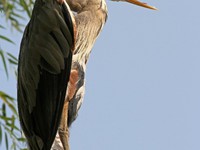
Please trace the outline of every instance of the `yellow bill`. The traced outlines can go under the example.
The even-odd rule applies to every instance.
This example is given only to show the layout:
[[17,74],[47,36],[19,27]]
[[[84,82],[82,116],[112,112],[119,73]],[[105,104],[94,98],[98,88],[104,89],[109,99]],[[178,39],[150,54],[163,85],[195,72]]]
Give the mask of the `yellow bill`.
[[153,6],[148,5],[147,3],[141,2],[137,0],[125,0],[128,2],[136,5],[150,9],[157,10],[157,8]]
[[147,3],[141,2],[137,0],[111,0],[114,1],[123,1],[131,3],[136,5],[150,9],[155,10],[157,10],[157,8],[153,6],[148,5]]

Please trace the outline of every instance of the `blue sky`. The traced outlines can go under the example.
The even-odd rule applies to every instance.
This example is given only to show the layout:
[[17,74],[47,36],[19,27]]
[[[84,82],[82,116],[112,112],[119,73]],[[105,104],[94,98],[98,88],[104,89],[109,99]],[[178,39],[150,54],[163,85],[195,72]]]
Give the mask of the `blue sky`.
[[[87,67],[86,84],[86,95],[78,118],[72,126],[70,138],[71,149],[74,150],[200,150],[200,121],[199,117],[200,111],[200,70],[199,66],[200,62],[200,17],[199,8],[200,2],[176,1],[167,1],[145,0],[149,3],[157,7],[160,11],[153,11],[138,7],[130,4],[107,1],[109,12],[108,20],[94,47]],[[9,83],[5,82],[5,76],[1,74],[0,81],[0,90],[5,89],[15,96],[16,92],[16,83],[14,79],[10,79]],[[14,33],[9,33],[18,43],[21,39],[21,35]],[[17,54],[18,46],[8,47],[4,47],[11,49]],[[5,146],[1,145],[0,149]],[[0,68],[1,73],[3,68]]]

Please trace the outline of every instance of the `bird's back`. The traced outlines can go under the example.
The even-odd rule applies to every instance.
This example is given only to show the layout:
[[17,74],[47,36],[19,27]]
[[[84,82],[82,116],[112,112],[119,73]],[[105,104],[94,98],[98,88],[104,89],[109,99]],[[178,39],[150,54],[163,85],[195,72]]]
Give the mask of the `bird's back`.
[[18,107],[21,126],[26,137],[31,150],[48,150],[50,149],[56,134],[60,121],[60,119],[65,98],[66,90],[71,68],[72,56],[72,51],[74,44],[74,34],[72,21],[69,14],[66,9],[54,0],[36,0],[32,16],[30,21],[26,28],[21,44],[19,59],[18,76]]

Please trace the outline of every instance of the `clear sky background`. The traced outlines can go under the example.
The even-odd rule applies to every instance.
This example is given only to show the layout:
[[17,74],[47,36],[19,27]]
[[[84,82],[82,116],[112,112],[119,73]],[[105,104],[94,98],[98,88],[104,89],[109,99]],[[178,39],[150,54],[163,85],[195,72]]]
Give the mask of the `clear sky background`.
[[[145,0],[150,4],[155,5],[160,11],[153,11],[138,7],[130,4],[107,1],[109,12],[108,20],[93,49],[88,65],[86,79],[86,93],[83,105],[79,112],[79,116],[72,126],[71,130],[70,143],[72,150],[200,150],[200,66],[200,13],[199,9],[200,1],[171,1]],[[8,82],[0,67],[0,90],[4,89],[16,97],[16,83],[13,76]],[[19,45],[11,47],[5,47],[18,55]],[[22,39],[20,34],[12,33],[13,39],[18,42]],[[0,149],[6,147],[1,144]]]

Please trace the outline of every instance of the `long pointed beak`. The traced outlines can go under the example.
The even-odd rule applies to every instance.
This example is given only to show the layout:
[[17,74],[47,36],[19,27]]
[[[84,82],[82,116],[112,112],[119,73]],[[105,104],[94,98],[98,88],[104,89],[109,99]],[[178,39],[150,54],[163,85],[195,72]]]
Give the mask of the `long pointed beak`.
[[157,10],[157,8],[153,6],[148,5],[147,3],[141,2],[137,0],[111,0],[114,1],[123,1],[131,3],[136,5],[150,9],[155,10]]

